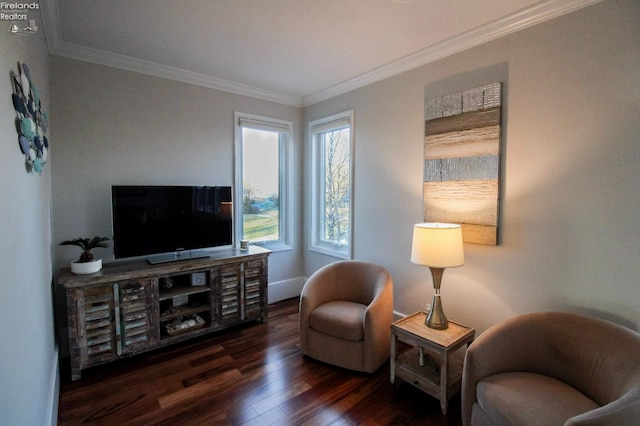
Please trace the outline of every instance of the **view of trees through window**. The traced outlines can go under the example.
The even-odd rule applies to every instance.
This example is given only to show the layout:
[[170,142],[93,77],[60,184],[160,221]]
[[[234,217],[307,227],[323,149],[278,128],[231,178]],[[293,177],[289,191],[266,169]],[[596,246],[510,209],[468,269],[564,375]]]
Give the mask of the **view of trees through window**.
[[323,171],[324,178],[323,211],[324,217],[321,223],[322,239],[334,245],[348,245],[349,233],[350,203],[350,154],[349,149],[350,131],[349,127],[327,131],[319,134],[321,139]]
[[243,157],[243,232],[244,238],[254,242],[276,241],[280,238],[279,226],[280,222],[279,147],[280,133],[272,131],[258,130],[244,127],[242,131]]

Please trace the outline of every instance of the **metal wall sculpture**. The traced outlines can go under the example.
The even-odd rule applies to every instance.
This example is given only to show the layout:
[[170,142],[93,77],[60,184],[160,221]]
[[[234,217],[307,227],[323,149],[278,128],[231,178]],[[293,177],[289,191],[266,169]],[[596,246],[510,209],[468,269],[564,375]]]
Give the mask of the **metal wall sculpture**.
[[16,113],[16,129],[18,133],[18,143],[24,157],[26,167],[29,172],[34,171],[40,175],[47,161],[49,146],[48,139],[45,135],[48,125],[47,115],[43,110],[39,92],[32,79],[29,68],[26,63],[18,63],[18,74],[11,71],[12,93],[12,100]]

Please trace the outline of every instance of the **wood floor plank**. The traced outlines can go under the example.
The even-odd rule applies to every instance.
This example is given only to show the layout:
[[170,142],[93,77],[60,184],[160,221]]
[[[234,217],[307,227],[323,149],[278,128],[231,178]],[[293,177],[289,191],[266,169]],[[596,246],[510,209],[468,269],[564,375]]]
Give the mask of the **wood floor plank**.
[[269,305],[269,322],[245,325],[145,354],[84,370],[80,381],[70,382],[68,364],[63,361],[58,421],[60,425],[293,425],[438,425],[457,426],[461,424],[459,396],[450,400],[448,416],[441,415],[439,401],[406,384],[390,384],[388,364],[373,374],[353,372],[319,362],[302,355],[299,347],[298,326],[298,298]]
[[200,399],[204,397],[211,397],[212,393],[219,389],[230,386],[230,383],[239,378],[241,374],[238,370],[234,369],[215,376],[210,379],[203,381],[201,381],[194,385],[185,387],[184,389],[159,397],[158,402],[161,408],[165,408],[177,404],[179,404],[192,399]]

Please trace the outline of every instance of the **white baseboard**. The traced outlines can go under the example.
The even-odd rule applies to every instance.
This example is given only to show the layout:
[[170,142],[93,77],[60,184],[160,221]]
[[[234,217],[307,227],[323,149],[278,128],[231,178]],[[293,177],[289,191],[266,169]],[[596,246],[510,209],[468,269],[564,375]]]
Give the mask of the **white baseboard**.
[[48,401],[49,411],[48,409],[49,417],[46,423],[48,425],[56,426],[58,418],[59,395],[60,387],[60,378],[58,346],[56,346],[51,360],[51,375],[49,387],[49,397]]
[[295,297],[298,297],[301,293],[303,287],[307,279],[304,277],[297,277],[281,281],[268,283],[268,303],[273,303]]

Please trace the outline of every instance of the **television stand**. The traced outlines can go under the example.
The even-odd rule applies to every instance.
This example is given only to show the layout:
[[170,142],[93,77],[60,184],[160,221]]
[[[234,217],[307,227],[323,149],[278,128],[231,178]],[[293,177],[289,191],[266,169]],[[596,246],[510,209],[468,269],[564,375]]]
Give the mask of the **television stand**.
[[260,247],[251,246],[248,250],[233,249],[217,250],[205,258],[185,259],[181,262],[150,264],[145,260],[108,263],[97,274],[75,275],[67,268],[61,270],[57,277],[57,283],[64,288],[67,304],[67,316],[72,380],[80,379],[82,369],[173,344],[250,321],[267,322],[268,286],[268,258],[270,251]]

